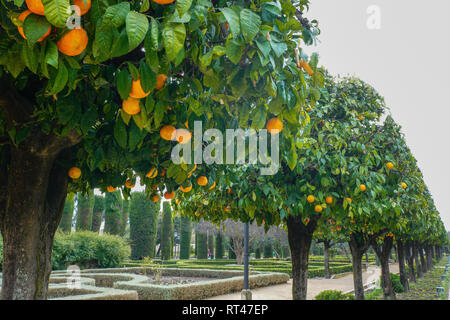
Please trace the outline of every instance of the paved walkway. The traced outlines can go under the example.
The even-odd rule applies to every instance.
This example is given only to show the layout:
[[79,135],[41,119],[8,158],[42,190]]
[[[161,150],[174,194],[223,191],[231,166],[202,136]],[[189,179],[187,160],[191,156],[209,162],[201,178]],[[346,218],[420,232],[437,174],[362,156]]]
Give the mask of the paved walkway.
[[[350,273],[337,279],[308,279],[308,290],[307,299],[312,300],[316,295],[325,290],[339,290],[345,292],[353,290],[353,275]],[[292,300],[292,278],[287,283],[283,284],[253,289],[252,294],[253,300]],[[379,279],[381,272],[380,267],[374,266],[370,266],[366,272],[363,272],[363,277],[364,285]],[[240,292],[230,294],[217,296],[206,299],[208,300],[241,300]],[[398,273],[398,264],[390,264],[390,273]]]

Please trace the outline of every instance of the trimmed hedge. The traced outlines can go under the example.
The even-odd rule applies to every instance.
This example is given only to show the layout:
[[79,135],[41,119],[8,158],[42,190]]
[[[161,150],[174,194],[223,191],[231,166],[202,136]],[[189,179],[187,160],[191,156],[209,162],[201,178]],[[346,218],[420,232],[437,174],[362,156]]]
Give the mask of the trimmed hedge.
[[191,218],[182,216],[180,224],[181,224],[180,229],[180,259],[189,259],[190,255],[190,247],[192,231],[192,224],[190,219]]
[[[200,269],[223,270],[242,270],[243,266],[236,265],[236,260],[220,259],[215,260],[199,259],[196,260],[182,260],[160,261],[154,260],[153,263],[157,263],[166,268]],[[268,260],[250,260],[250,268],[252,271],[273,272],[277,272],[286,273],[292,276],[292,267],[290,261],[275,261],[270,259]],[[330,274],[337,274],[352,271],[352,264],[336,263],[330,263]],[[310,265],[308,269],[308,278],[320,277],[324,277],[324,269],[323,262],[320,266]],[[129,267],[146,266],[151,266],[138,261],[128,261],[122,265]]]
[[74,197],[73,192],[72,194],[68,194],[66,198],[62,216],[59,226],[60,230],[66,233],[70,233],[71,231],[73,215],[74,207]]
[[161,260],[169,260],[171,255],[172,248],[172,244],[171,240],[173,235],[173,230],[172,211],[169,202],[165,201],[163,204],[163,209],[161,225]]
[[332,290],[326,290],[321,292],[313,299],[318,300],[354,300],[354,295],[352,294],[343,294],[343,292],[342,291]]
[[197,251],[197,258],[200,259],[207,259],[208,255],[208,250],[207,235],[205,234],[198,233],[197,236],[197,242],[198,246]]
[[157,223],[159,211],[159,202],[158,205],[148,200],[143,192],[137,192],[132,194],[132,199],[130,203],[130,214],[129,212],[130,225],[131,257],[134,259],[141,259],[145,257],[153,258],[155,255],[156,237],[157,229]]
[[122,199],[120,191],[115,191],[113,192],[107,192],[105,198],[105,219],[104,232],[114,235],[119,235],[120,231],[122,216],[121,212],[123,199]]
[[220,233],[219,232],[216,236],[215,243],[215,257],[219,259],[222,259],[224,255],[225,251],[224,250],[224,236]]
[[109,268],[120,267],[123,262],[129,257],[131,249],[124,239],[116,236],[108,235],[99,235],[93,232],[87,231],[83,231],[70,234],[65,234],[61,232],[57,232],[54,242],[52,254],[52,266],[54,270],[58,270],[67,269],[68,266],[76,264],[81,268]]
[[88,194],[83,194],[79,193],[78,196],[77,208],[76,223],[76,231],[80,231],[91,230],[93,210],[94,204],[94,192],[92,189]]
[[103,213],[105,205],[105,199],[103,196],[95,195],[94,198],[94,202],[93,213],[92,218],[91,231],[98,233],[103,219]]

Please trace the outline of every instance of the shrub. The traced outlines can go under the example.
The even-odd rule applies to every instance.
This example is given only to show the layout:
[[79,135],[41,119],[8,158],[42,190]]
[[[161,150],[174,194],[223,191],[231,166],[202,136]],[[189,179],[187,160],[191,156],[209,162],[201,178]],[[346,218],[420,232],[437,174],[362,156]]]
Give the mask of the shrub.
[[189,217],[183,217],[185,216],[181,217],[181,225],[180,230],[181,228],[180,243],[180,259],[189,259],[190,255],[190,244],[191,240],[192,228],[191,221]]
[[130,248],[124,239],[116,236],[108,235],[99,235],[93,232],[85,231],[68,234],[58,232],[55,237],[52,255],[52,267],[56,270],[66,269],[70,265],[76,264],[81,268],[110,268],[119,267],[130,254]]
[[0,272],[2,271],[2,267],[3,255],[3,241],[1,235],[0,236]]
[[315,300],[354,300],[354,295],[350,294],[343,294],[343,292],[342,291],[332,290],[327,290],[320,292],[315,298]]
[[169,260],[171,255],[172,249],[171,241],[173,234],[173,230],[172,211],[169,202],[165,201],[163,204],[163,211],[161,225],[161,260]]

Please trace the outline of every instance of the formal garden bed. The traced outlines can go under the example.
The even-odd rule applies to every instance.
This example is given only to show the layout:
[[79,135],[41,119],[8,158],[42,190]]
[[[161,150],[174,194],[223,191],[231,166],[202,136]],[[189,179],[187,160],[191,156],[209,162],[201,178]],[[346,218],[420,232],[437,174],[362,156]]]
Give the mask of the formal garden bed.
[[[199,269],[230,270],[243,270],[243,266],[236,263],[236,260],[230,259],[217,259],[213,260],[201,259],[191,259],[189,260],[168,260],[170,261],[153,260],[150,262],[128,260],[122,265],[126,267],[133,267],[144,266],[153,267],[159,265],[165,268]],[[292,276],[292,268],[291,261],[270,259],[252,259],[249,263],[250,270],[268,272],[277,272],[286,273]],[[332,259],[329,264],[330,268],[330,274],[338,274],[352,271],[352,265],[341,257],[338,259]],[[310,259],[308,271],[308,277],[312,278],[324,276],[324,264],[323,260],[317,259]],[[374,263],[373,259],[370,263]]]
[[[62,271],[55,271],[51,274],[48,299],[81,300],[169,300],[202,299],[218,295],[231,293],[242,290],[243,282],[243,271],[223,270],[219,272],[213,269],[196,269],[164,268],[158,267],[143,267],[95,269],[80,270],[80,282],[78,286],[73,284],[73,274]],[[290,279],[286,273],[276,273],[252,271],[249,277],[249,288],[255,288],[285,283]]]

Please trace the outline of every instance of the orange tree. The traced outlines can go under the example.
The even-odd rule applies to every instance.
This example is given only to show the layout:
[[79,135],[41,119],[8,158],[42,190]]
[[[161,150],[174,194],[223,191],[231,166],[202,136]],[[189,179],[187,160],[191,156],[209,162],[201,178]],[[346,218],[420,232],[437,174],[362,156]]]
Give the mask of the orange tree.
[[[50,261],[53,237],[60,219],[67,191],[86,191],[95,188],[110,192],[119,187],[128,196],[137,176],[146,186],[146,193],[156,200],[156,193],[166,190],[168,199],[185,180],[191,167],[172,164],[169,159],[174,128],[192,128],[194,120],[202,121],[203,127],[223,129],[234,119],[250,122],[256,130],[264,126],[270,115],[277,115],[285,124],[284,134],[298,131],[298,121],[305,101],[318,100],[318,91],[313,85],[321,82],[321,73],[315,73],[317,58],[308,64],[303,53],[298,59],[295,53],[300,44],[311,44],[318,33],[316,21],[309,21],[301,15],[308,6],[308,0],[286,1],[223,2],[215,0],[179,0],[165,5],[151,1],[125,1],[109,0],[73,1],[82,8],[80,19],[69,11],[70,0],[7,0],[1,2],[0,21],[0,168],[0,225],[4,243],[2,297],[8,299],[46,299],[51,266]],[[174,135],[188,143],[191,135],[187,133]]]
[[370,140],[370,136],[362,129],[379,118],[385,109],[382,98],[368,85],[357,79],[345,79],[338,81],[327,75],[317,105],[309,109],[310,121],[292,137],[292,149],[281,149],[281,162],[279,171],[273,175],[263,176],[259,174],[260,167],[256,165],[234,166],[226,166],[220,175],[215,177],[216,187],[211,190],[204,188],[198,193],[198,187],[185,193],[181,191],[178,205],[185,214],[219,223],[223,219],[229,218],[246,222],[255,220],[259,224],[263,223],[267,229],[271,225],[285,225],[287,228],[292,261],[293,291],[293,299],[306,299],[307,285],[308,255],[314,232],[319,224],[330,219],[336,219],[338,224],[356,214],[353,209],[350,197],[360,193],[354,189],[365,179],[368,186],[381,177],[375,174],[369,177],[364,177],[367,170],[358,168],[364,155],[363,139]]

